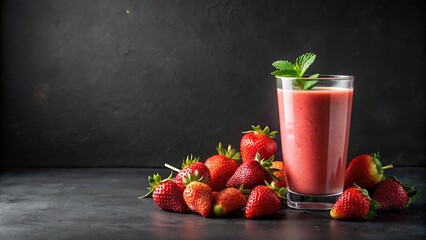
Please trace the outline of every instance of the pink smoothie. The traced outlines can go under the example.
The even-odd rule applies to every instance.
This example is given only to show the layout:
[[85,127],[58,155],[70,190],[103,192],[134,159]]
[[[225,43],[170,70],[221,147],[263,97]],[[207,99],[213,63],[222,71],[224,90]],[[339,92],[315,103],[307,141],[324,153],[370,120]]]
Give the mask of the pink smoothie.
[[308,195],[315,195],[334,194],[342,192],[343,188],[349,138],[351,111],[353,90],[340,88],[316,88],[312,90],[293,90],[293,91],[278,89],[278,100],[280,123],[281,142],[288,187],[291,192]]

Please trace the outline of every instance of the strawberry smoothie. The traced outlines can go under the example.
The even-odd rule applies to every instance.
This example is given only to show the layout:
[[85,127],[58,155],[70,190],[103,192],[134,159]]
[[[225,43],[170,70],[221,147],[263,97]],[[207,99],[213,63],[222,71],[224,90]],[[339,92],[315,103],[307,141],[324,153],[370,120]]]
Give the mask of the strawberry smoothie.
[[278,89],[278,102],[279,110],[281,143],[289,192],[306,195],[325,195],[340,194],[343,190],[345,169],[346,165],[349,136],[353,92],[353,88],[321,87],[316,87],[311,90],[296,90]]

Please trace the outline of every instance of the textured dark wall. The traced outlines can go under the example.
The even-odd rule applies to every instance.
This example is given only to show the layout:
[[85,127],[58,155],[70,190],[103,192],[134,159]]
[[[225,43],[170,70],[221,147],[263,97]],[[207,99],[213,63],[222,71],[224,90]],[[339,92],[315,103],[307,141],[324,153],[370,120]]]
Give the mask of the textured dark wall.
[[318,55],[311,72],[355,75],[356,81],[349,158],[361,153],[380,151],[384,162],[400,165],[425,165],[425,23],[425,2],[420,0],[374,1],[327,0],[323,1],[202,1],[196,0],[174,1],[112,1],[11,0],[2,2],[1,13],[2,165],[11,167],[34,166],[150,166],[160,166],[167,162],[178,166],[185,156],[192,153],[205,158],[214,153],[219,141],[238,147],[242,131],[254,124],[266,125],[279,130],[275,79],[269,74],[273,70],[271,63],[279,58],[292,59],[305,52],[312,51]]

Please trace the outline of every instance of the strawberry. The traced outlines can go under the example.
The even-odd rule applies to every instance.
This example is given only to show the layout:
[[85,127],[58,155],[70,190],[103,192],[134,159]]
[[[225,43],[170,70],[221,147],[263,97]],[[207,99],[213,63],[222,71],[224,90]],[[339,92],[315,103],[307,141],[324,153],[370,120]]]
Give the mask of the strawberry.
[[212,206],[214,198],[211,188],[206,183],[202,182],[204,180],[198,178],[197,170],[192,174],[187,173],[183,180],[186,187],[183,192],[183,198],[189,209],[199,214],[204,217],[208,217],[212,210]]
[[279,212],[282,207],[282,201],[286,193],[286,188],[278,188],[273,184],[270,185],[266,183],[268,185],[259,185],[254,188],[251,192],[248,198],[244,214],[245,214],[245,217],[250,219],[257,218],[272,216]]
[[240,159],[240,154],[234,149],[229,144],[227,149],[223,148],[220,142],[217,148],[218,154],[212,156],[205,161],[205,164],[209,170],[211,177],[211,183],[210,185],[213,191],[219,191],[226,188],[226,184],[228,180],[234,173],[237,168],[238,168],[239,164],[237,161]]
[[355,184],[354,186],[347,189],[339,196],[335,203],[330,211],[330,216],[334,219],[342,220],[351,219],[368,219],[376,216],[375,211],[380,205],[374,200],[369,197],[368,191]]
[[376,211],[399,210],[408,207],[412,201],[416,199],[417,195],[417,191],[414,187],[400,182],[396,177],[392,176],[392,177],[385,180],[377,184],[376,188],[372,197],[375,200],[381,205]]
[[375,153],[371,154],[363,154],[356,157],[350,162],[345,172],[345,182],[344,187],[345,189],[353,186],[354,182],[362,188],[369,189],[373,189],[378,183],[384,179],[383,170],[388,169],[393,167],[393,165],[388,165],[383,167],[380,161],[380,157],[379,153]]
[[150,185],[148,193],[143,196],[138,198],[143,198],[147,197],[152,194],[153,200],[161,209],[169,211],[178,212],[182,213],[187,211],[187,205],[184,200],[181,191],[175,182],[171,180],[172,172],[167,179],[162,180],[160,174],[153,174],[153,177],[149,176],[148,179]]
[[261,158],[268,159],[272,156],[276,154],[277,148],[277,144],[274,138],[278,131],[270,131],[268,125],[263,129],[258,125],[256,126],[252,126],[252,130],[243,132],[244,134],[240,142],[240,150],[243,162],[252,161],[254,160],[256,153],[260,154]]
[[246,204],[246,199],[243,193],[239,189],[233,188],[226,188],[215,194],[215,200],[213,206],[213,215],[217,217],[222,217],[238,211],[242,209]]
[[198,172],[199,178],[203,178],[205,183],[209,185],[210,185],[211,181],[211,176],[209,170],[205,164],[199,161],[199,157],[195,157],[192,155],[185,157],[187,158],[183,160],[182,165],[182,169],[180,170],[173,167],[167,164],[165,164],[167,168],[168,167],[178,172],[175,178],[175,181],[182,192],[185,188],[185,187],[183,183],[183,177],[185,177],[187,173],[192,174],[196,171]]
[[233,187],[237,188],[242,185],[247,189],[252,189],[259,185],[263,185],[265,180],[268,181],[271,179],[275,181],[278,180],[272,173],[272,172],[269,168],[272,164],[273,159],[274,161],[274,156],[273,156],[267,160],[260,159],[260,153],[256,153],[255,161],[249,161],[245,162],[240,165],[226,184],[226,187]]
[[278,186],[282,187],[286,187],[286,180],[285,176],[284,165],[283,161],[276,160],[274,161],[273,161],[271,166],[270,169],[276,169],[279,171],[274,171],[273,173],[278,179],[278,181],[275,181],[275,184]]

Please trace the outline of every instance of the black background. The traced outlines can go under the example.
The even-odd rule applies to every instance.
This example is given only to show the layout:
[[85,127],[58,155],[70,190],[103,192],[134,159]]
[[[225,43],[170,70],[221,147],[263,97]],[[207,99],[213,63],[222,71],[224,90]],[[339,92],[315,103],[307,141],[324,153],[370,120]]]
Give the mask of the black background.
[[298,55],[310,51],[317,54],[317,59],[308,72],[314,73],[354,75],[356,79],[349,153],[349,159],[359,154],[380,151],[383,163],[399,165],[425,165],[425,23],[425,2],[421,0],[379,1],[347,1],[341,0],[305,1],[200,1],[196,0],[174,1],[143,0],[123,1],[8,0],[1,3],[2,167],[161,167],[165,161],[178,166],[185,156],[192,153],[201,156],[202,160],[215,153],[218,142],[238,147],[242,132],[254,124],[268,125],[273,129],[279,130],[275,80],[271,74],[273,61],[280,59],[294,60]]

